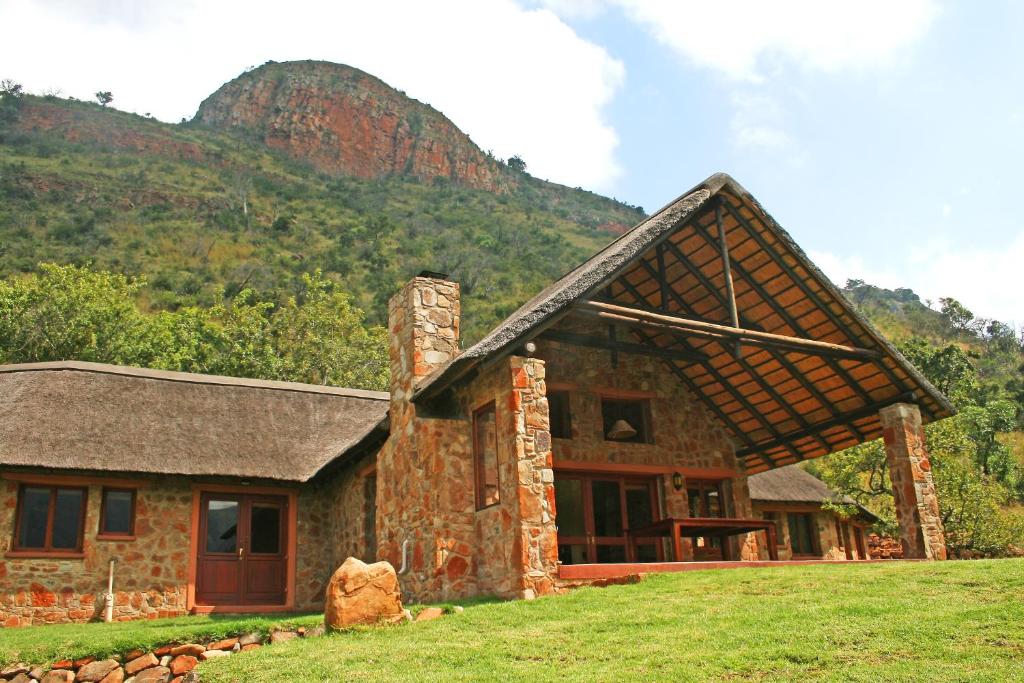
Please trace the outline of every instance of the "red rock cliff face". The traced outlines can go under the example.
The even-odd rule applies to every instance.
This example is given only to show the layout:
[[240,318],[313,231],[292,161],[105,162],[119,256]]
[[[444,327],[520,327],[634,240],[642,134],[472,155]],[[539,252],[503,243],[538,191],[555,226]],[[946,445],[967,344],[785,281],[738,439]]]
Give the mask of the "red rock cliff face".
[[500,190],[508,182],[500,167],[439,112],[400,93],[376,78],[348,66],[321,62],[294,62],[264,65],[225,84],[200,105],[195,120],[217,128],[242,128],[257,134],[268,146],[285,152],[325,172],[371,178],[392,174],[416,176],[422,178],[447,177],[474,188]]

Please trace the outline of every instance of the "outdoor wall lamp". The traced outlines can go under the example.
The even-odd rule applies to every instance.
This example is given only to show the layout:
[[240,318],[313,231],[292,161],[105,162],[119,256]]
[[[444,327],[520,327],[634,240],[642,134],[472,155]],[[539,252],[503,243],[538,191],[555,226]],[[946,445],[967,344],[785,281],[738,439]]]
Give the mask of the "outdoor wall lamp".
[[672,476],[672,485],[676,491],[680,491],[683,489],[684,481],[682,474],[678,472],[674,472]]

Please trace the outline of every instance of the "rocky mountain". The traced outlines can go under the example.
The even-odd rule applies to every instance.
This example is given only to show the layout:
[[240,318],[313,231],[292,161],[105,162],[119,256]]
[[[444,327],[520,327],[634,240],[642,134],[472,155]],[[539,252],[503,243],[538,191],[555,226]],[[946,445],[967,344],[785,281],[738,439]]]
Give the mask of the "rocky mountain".
[[323,172],[369,178],[398,174],[429,180],[435,177],[454,179],[472,188],[495,190],[509,186],[509,178],[502,165],[486,155],[440,111],[403,95],[375,77],[352,67],[333,63],[308,61],[296,63],[269,63],[245,73],[218,89],[200,105],[195,121],[215,127],[242,130],[255,136],[270,148],[308,162]]
[[387,299],[411,274],[423,269],[447,272],[463,284],[468,340],[483,332],[533,294],[643,217],[643,210],[585,191],[542,181],[487,155],[440,112],[409,98],[374,77],[347,66],[317,62],[269,63],[239,76],[205,100],[192,121],[171,125],[97,104],[52,97],[0,95],[0,277],[35,269],[39,262],[78,263],[148,277],[142,303],[151,309],[172,309],[184,305],[210,305],[250,288],[256,297],[275,303],[300,290],[301,274],[319,269],[344,287],[373,322],[382,321]]

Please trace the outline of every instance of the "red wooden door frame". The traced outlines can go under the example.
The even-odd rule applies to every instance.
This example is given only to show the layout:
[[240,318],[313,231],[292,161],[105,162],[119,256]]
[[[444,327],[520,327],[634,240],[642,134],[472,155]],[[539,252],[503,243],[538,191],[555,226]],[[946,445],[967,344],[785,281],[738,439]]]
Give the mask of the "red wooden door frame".
[[[652,514],[657,517],[659,513],[656,478],[642,475],[619,475],[602,472],[555,471],[557,488],[559,480],[580,480],[583,509],[584,536],[572,536],[558,535],[557,543],[561,545],[585,545],[587,556],[587,563],[598,563],[597,546],[616,546],[621,545],[624,549],[626,562],[633,562],[632,549],[624,532],[628,527],[628,511],[626,501],[626,487],[630,485],[643,485],[647,487],[651,497]],[[624,533],[620,536],[596,536],[592,484],[596,481],[615,482],[619,487],[621,526]],[[657,541],[656,546],[659,562],[662,558],[663,552],[661,544]],[[556,525],[558,512],[556,508]]]
[[[197,483],[192,486],[192,508],[189,565],[189,580],[186,593],[186,609],[193,613],[202,614],[214,612],[245,612],[254,613],[294,611],[296,576],[298,490],[293,488],[268,486],[247,486]],[[202,500],[205,493],[238,494],[256,496],[277,496],[285,498],[287,502],[285,517],[281,520],[285,571],[285,599],[283,604],[232,605],[224,604],[204,604],[197,599],[197,577],[200,544],[206,539],[200,537],[200,522],[202,515]]]

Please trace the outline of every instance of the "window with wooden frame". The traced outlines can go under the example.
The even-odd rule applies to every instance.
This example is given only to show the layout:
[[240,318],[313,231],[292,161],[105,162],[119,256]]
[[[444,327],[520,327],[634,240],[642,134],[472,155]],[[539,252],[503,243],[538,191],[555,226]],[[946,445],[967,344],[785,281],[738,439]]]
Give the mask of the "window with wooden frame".
[[787,512],[787,517],[791,550],[794,555],[800,555],[811,556],[820,554],[817,535],[817,529],[813,514],[809,513]]
[[548,391],[547,396],[549,409],[550,433],[553,438],[572,439],[572,423],[570,399],[569,391],[557,390],[559,391]]
[[108,538],[121,540],[135,536],[136,489],[105,488],[102,493],[99,533],[97,537],[101,539]]
[[13,551],[46,554],[78,554],[82,550],[87,491],[84,487],[68,487],[25,484],[20,487],[18,497]]
[[653,443],[650,415],[650,401],[645,399],[602,398],[601,404],[602,412],[603,434],[605,440],[627,443]]
[[496,404],[492,402],[475,411],[473,415],[473,442],[476,508],[482,509],[498,503],[500,497],[496,426]]

